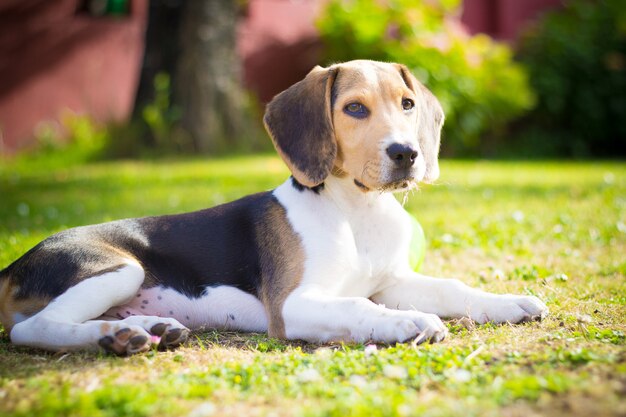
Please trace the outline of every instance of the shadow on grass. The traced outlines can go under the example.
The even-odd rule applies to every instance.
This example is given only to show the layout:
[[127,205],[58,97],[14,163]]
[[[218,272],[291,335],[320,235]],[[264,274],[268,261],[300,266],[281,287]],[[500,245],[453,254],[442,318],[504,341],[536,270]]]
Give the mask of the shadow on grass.
[[[128,361],[134,358],[143,358],[158,359],[160,354],[164,358],[170,358],[169,352],[177,353],[177,350],[165,351],[153,351],[129,357],[120,357],[99,351],[49,352],[41,349],[17,346],[11,344],[7,333],[3,329],[0,333],[0,378],[15,379],[28,378],[50,372],[68,372],[72,373],[85,370],[99,366],[110,368],[124,367],[128,366]],[[320,348],[334,349],[341,348],[343,344],[313,344],[302,341],[289,341],[272,338],[264,333],[247,333],[210,330],[193,332],[187,342],[179,348],[182,353],[185,349],[192,349],[199,352],[205,351],[211,348],[234,349],[246,352],[261,353],[284,352],[288,350],[297,349],[305,353],[312,353]]]

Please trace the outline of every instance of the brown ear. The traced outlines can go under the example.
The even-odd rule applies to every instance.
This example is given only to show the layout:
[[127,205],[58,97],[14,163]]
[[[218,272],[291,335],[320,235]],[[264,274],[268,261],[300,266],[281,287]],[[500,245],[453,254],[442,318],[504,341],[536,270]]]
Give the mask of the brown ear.
[[331,94],[332,86],[336,77],[337,70],[333,68],[327,69],[317,66],[301,81],[274,97],[272,101],[267,105],[264,118],[264,124],[279,154],[285,162],[296,180],[304,186],[313,187],[322,183],[329,174],[333,166],[337,153],[337,146],[332,123],[331,104]]
[[417,108],[418,112],[418,121],[417,132],[419,145],[423,153],[426,166],[426,170],[424,182],[434,182],[439,176],[438,156],[440,144],[441,130],[444,120],[444,115],[442,107],[436,97],[424,86],[416,79],[404,65],[399,65],[401,74],[407,86],[415,92],[418,98]]

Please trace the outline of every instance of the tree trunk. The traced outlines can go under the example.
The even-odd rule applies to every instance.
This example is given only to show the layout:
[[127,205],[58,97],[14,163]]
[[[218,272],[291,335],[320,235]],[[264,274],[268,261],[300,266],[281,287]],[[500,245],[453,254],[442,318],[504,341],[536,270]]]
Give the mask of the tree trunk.
[[150,0],[149,5],[149,11],[144,58],[133,113],[133,118],[141,118],[144,107],[152,103],[155,98],[155,89],[154,85],[155,77],[158,73],[164,72],[170,75],[171,80],[173,81],[179,54],[178,38],[182,5],[182,0]]
[[179,34],[180,48],[174,83],[174,103],[182,111],[181,126],[191,137],[195,148],[201,152],[210,152],[227,150],[234,146],[239,147],[250,140],[253,123],[247,96],[242,87],[241,80],[242,69],[236,50],[236,30],[238,2],[229,0],[194,0],[183,3]]

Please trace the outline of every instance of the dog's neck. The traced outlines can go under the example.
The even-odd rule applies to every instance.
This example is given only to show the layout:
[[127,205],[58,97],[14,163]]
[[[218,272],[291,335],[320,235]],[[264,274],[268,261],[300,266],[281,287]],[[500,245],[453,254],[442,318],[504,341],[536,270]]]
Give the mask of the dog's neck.
[[290,177],[291,186],[300,192],[307,193],[312,193],[333,202],[340,210],[349,212],[354,211],[361,211],[364,209],[372,209],[383,206],[389,207],[388,204],[399,204],[391,191],[372,190],[358,181],[348,175],[336,175],[333,173],[326,178],[324,182],[314,187],[307,187],[298,182],[294,177]]
[[330,175],[324,182],[324,189],[320,194],[335,202],[337,206],[344,210],[363,209],[363,207],[374,207],[384,202],[395,199],[391,192],[382,192],[375,190],[364,190],[362,186],[357,185],[353,178],[347,176],[341,177]]

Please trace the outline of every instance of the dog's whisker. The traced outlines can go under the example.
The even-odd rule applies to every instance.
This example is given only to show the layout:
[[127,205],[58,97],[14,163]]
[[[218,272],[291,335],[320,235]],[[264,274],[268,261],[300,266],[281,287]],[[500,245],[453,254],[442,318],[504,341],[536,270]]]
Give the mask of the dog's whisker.
[[407,203],[410,190],[408,188],[403,194],[402,204],[403,208],[406,204]]

